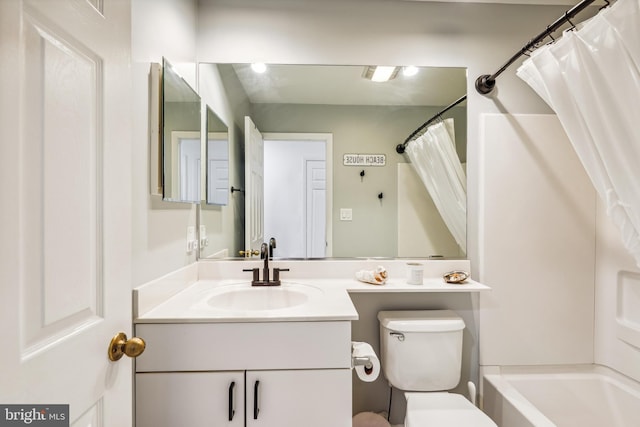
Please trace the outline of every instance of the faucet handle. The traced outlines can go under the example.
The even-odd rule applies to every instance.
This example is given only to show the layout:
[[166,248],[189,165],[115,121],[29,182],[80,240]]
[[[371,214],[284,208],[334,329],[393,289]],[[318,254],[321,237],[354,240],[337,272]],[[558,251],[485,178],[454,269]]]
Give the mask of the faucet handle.
[[251,269],[244,269],[241,271],[248,272],[252,272],[252,284],[256,282],[259,282],[259,268],[253,268]]
[[288,268],[274,268],[273,271],[273,281],[275,282],[279,282],[280,280],[279,273],[282,271],[290,271],[290,269]]

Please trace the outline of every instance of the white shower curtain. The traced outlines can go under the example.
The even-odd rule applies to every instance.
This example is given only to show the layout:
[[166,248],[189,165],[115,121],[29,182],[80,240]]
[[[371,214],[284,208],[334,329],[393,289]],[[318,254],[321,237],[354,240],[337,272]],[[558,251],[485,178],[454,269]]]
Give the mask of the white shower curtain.
[[606,204],[608,214],[621,231],[625,246],[640,267],[640,0],[619,0],[614,5],[604,10],[575,30],[566,32],[560,40],[537,50],[518,70],[517,75],[527,82],[549,105],[556,113],[597,191]]
[[408,155],[415,170],[423,182],[442,218],[462,251],[466,254],[466,177],[455,148],[454,124],[453,119],[447,119],[430,126],[424,134],[409,144],[405,150]]

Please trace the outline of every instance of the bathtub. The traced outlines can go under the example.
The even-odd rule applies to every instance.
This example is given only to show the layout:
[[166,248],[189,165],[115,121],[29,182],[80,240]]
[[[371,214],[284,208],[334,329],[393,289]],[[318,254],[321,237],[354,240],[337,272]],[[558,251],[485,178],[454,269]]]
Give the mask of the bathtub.
[[563,367],[503,367],[486,371],[483,377],[483,410],[501,427],[633,427],[640,426],[640,384],[606,367],[594,365]]

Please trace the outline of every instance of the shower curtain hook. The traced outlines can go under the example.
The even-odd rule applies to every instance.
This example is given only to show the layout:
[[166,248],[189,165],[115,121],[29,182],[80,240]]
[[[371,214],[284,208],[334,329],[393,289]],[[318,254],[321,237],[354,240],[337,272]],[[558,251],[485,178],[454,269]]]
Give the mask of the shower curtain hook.
[[549,37],[550,37],[553,42],[555,42],[555,37],[554,39],[551,29],[550,31],[550,26],[547,26],[547,32]]
[[569,11],[566,11],[565,14],[565,18],[567,22],[571,25],[571,28],[568,29],[568,31],[573,31],[576,27],[575,28],[575,24],[572,23],[569,17]]

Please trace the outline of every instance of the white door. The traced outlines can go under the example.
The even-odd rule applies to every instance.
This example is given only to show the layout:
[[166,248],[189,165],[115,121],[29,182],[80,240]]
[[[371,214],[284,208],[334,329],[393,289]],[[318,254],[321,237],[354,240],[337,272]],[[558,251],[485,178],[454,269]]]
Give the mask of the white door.
[[264,143],[262,135],[249,116],[245,118],[245,245],[245,249],[260,250],[260,246],[264,241]]
[[180,162],[180,171],[179,175],[180,189],[180,200],[199,203],[201,198],[200,191],[201,156],[200,139],[181,138],[179,142]]
[[229,180],[229,141],[225,133],[224,138],[215,136],[220,133],[214,133],[210,132],[208,137],[207,148],[207,203],[219,205],[227,205],[228,201],[230,185]]
[[[265,237],[276,237],[278,245],[276,253],[280,257],[332,257],[332,212],[333,208],[332,195],[332,183],[333,135],[324,133],[264,133],[265,145]],[[324,209],[323,213],[317,210]]]
[[306,163],[306,191],[305,195],[306,225],[305,229],[306,235],[306,257],[311,258],[321,258],[326,256],[325,252],[327,244],[326,237],[326,162],[317,160],[308,160]]
[[131,200],[130,47],[130,1],[24,0],[1,0],[0,5],[0,183],[0,302],[0,343],[0,404],[69,404],[72,426],[131,426],[132,416],[132,362],[127,357],[116,363],[107,358],[108,341],[118,332],[131,333]]

